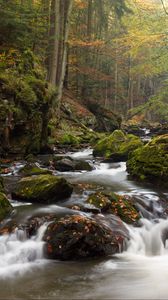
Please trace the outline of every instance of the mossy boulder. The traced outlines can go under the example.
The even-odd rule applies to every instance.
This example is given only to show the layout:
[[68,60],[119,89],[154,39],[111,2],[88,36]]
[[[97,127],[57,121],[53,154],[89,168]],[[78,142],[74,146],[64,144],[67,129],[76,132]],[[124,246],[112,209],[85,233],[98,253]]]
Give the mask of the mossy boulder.
[[[37,63],[31,65],[37,66],[33,70],[29,70],[30,64],[25,73],[22,68],[18,67],[18,70],[11,69],[0,72],[0,145],[1,143],[0,150],[3,154],[9,153],[15,155],[24,155],[30,153],[39,153],[40,149],[47,143],[47,126],[49,119],[49,109],[56,91],[45,80],[45,70],[42,77],[39,77],[37,73],[38,65]],[[24,65],[25,56],[24,55],[25,51],[21,51],[20,56],[24,56],[21,60]],[[6,133],[7,129],[9,131],[7,136]]]
[[81,259],[92,257],[100,257],[114,254],[120,252],[123,247],[125,235],[121,233],[115,233],[111,228],[107,226],[95,219],[80,215],[76,214],[78,215],[66,216],[49,224],[44,236],[45,246],[45,253],[48,259],[74,260]]
[[129,153],[136,149],[137,148],[143,145],[143,144],[139,137],[136,136],[132,134],[125,134],[123,131],[119,130],[115,130],[111,135],[100,140],[95,146],[93,150],[93,155],[96,156],[101,156],[105,158],[110,158],[114,160],[115,161],[127,160]]
[[12,211],[12,207],[5,194],[1,192],[0,193],[0,222]]
[[51,174],[53,173],[49,170],[40,168],[36,163],[27,163],[24,167],[19,170],[19,174],[23,176],[41,175],[44,174]]
[[120,195],[113,193],[97,192],[95,193],[90,195],[87,200],[87,203],[91,204],[100,209],[101,209],[102,212],[107,213],[111,213],[121,218],[121,220],[129,224],[130,224],[134,223],[138,221],[140,217],[139,213],[136,208],[131,198],[125,195]]
[[28,177],[24,178],[19,181],[17,186],[16,188],[12,193],[12,197],[13,199],[17,199],[23,201],[37,202],[46,204],[53,203],[54,203],[62,199],[64,199],[70,196],[73,190],[73,189],[72,185],[67,182],[64,178],[51,175],[36,175],[38,176]]
[[150,142],[131,153],[127,162],[127,171],[133,176],[142,180],[146,179],[160,183],[167,184],[168,182],[168,134],[166,134],[153,138]]

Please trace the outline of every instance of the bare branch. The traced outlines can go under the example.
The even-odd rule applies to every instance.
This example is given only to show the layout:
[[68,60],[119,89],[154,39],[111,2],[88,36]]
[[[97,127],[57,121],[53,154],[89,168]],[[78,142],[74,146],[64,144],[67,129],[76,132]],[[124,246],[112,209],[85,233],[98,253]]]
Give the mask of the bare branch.
[[165,5],[163,0],[161,0],[162,5],[165,13],[166,13],[167,16],[168,14],[168,12]]

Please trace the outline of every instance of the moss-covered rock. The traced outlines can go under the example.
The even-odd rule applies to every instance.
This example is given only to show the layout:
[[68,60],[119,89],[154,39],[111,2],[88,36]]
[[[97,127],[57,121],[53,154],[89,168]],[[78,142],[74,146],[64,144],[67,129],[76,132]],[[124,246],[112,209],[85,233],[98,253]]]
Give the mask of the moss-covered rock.
[[[25,51],[19,55],[23,56],[22,63],[22,68],[20,65],[17,70],[9,70],[0,72],[0,139],[1,145],[0,149],[2,153],[18,154],[39,153],[42,146],[44,146],[47,141],[47,127],[49,119],[49,112],[50,106],[55,95],[55,91],[45,80],[45,72],[43,72],[43,76],[39,76],[36,71],[38,68],[38,64],[33,62],[31,64],[27,64],[27,55]],[[23,65],[26,66],[26,73]],[[24,58],[26,63],[24,65]]]
[[87,202],[91,204],[100,209],[101,209],[102,212],[111,213],[118,216],[125,222],[129,224],[136,222],[140,217],[139,213],[136,208],[131,198],[125,195],[120,195],[113,193],[97,192],[93,194],[92,194],[88,197]]
[[19,170],[19,174],[21,174],[23,176],[41,175],[44,174],[51,174],[53,173],[49,170],[40,168],[36,163],[27,163],[24,167]]
[[132,152],[127,162],[127,171],[133,176],[140,179],[144,180],[145,178],[153,181],[162,182],[167,185],[168,181],[168,134],[166,134],[154,138],[148,143],[142,147],[139,148]]
[[[120,252],[123,247],[125,236],[121,231],[117,233],[107,226],[95,219],[89,218],[85,216],[79,215],[74,215],[70,216],[65,216],[65,217],[55,221],[49,225],[46,231],[44,236],[45,246],[45,253],[48,258],[53,259],[70,260],[74,260],[92,257],[99,257],[114,254]],[[119,222],[118,227],[121,226],[121,222]]]
[[4,192],[4,186],[3,177],[0,176],[0,192]]
[[139,137],[136,136],[131,134],[126,134],[122,131],[120,130],[116,130],[109,136],[104,138],[99,141],[98,142],[94,148],[93,153],[94,156],[102,156],[106,158],[111,158],[115,161],[127,160],[128,154],[137,148],[143,145],[143,144]]
[[17,186],[15,190],[13,191],[12,196],[13,199],[17,199],[22,201],[26,201],[44,203],[48,204],[49,203],[54,203],[62,199],[66,198],[70,196],[73,190],[73,189],[72,185],[67,182],[64,178],[51,175],[36,175],[38,176],[28,177],[24,178],[19,181]]
[[12,211],[12,207],[5,194],[1,192],[0,193],[0,222]]

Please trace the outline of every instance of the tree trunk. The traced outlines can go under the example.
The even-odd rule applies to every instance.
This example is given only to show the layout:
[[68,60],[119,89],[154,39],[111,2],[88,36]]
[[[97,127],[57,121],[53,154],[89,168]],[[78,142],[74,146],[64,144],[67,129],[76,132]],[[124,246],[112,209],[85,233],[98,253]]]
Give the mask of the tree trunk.
[[60,0],[52,0],[51,5],[50,25],[49,42],[49,64],[48,77],[48,81],[53,85],[55,85],[56,76],[57,72],[58,64],[58,54],[60,35]]
[[65,10],[64,27],[64,32],[63,45],[62,58],[61,71],[59,81],[57,98],[58,108],[58,115],[60,112],[61,101],[62,95],[63,85],[65,76],[67,59],[67,55],[68,43],[67,45],[68,39],[70,20],[70,16],[72,9],[72,0],[68,0],[64,3],[66,4]]

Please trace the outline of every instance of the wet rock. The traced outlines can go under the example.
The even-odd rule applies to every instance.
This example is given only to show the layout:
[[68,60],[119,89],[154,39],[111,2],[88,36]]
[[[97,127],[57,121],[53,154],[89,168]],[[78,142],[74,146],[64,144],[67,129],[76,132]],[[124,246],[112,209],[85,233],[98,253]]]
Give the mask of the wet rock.
[[93,155],[96,156],[101,156],[105,158],[109,158],[113,161],[116,162],[120,161],[127,160],[129,153],[136,149],[137,148],[143,145],[143,144],[139,137],[129,134],[126,135],[123,131],[119,130],[115,130],[111,135],[100,140],[99,141],[95,146],[93,150]]
[[8,214],[12,212],[12,207],[9,201],[6,196],[3,192],[0,192],[0,221],[2,221]]
[[76,204],[69,206],[69,208],[72,208],[70,209],[75,210],[85,212],[96,214],[98,214],[102,211],[100,209],[96,208],[92,205]]
[[27,224],[22,225],[23,228],[23,225],[26,231],[27,237],[31,238],[31,237],[36,235],[38,230],[40,227],[41,226],[45,223],[53,221],[55,219],[55,215],[51,214],[47,214],[49,215],[39,216],[35,216],[30,218],[26,223]]
[[159,183],[162,183],[166,185],[168,182],[168,134],[164,135],[162,135],[154,138],[148,143],[142,147],[138,149],[135,150],[130,156],[128,161],[127,162],[127,170],[132,176],[141,180],[145,180],[145,179]]
[[82,170],[91,171],[93,169],[88,162],[80,160],[74,160],[66,158],[62,158],[64,159],[58,160],[56,161],[54,165],[55,165],[56,170],[63,172],[69,171],[73,171],[77,170],[82,171]]
[[59,160],[54,163],[55,169],[61,172],[72,171],[76,170],[75,169],[75,165],[73,160],[66,158],[62,158],[64,159]]
[[46,257],[50,259],[73,260],[82,259],[92,257],[100,257],[114,254],[120,252],[123,246],[125,240],[125,236],[121,234],[117,234],[109,227],[101,223],[94,219],[79,215],[74,215],[72,216],[67,216],[61,219],[50,224],[47,229],[44,236],[44,240],[46,243],[45,247],[45,251]]
[[125,125],[123,126],[124,132],[125,130],[128,134],[132,134],[140,137],[143,136],[144,132],[143,128],[140,127],[140,126],[133,124],[131,125]]
[[120,195],[113,193],[99,192],[95,192],[97,193],[92,194],[88,197],[87,202],[91,204],[100,209],[102,213],[110,213],[115,215],[121,218],[121,220],[129,224],[135,223],[139,220],[140,216],[139,213],[136,208],[131,197],[124,195]]
[[23,201],[44,203],[48,204],[49,203],[54,203],[62,199],[64,199],[70,196],[73,190],[73,189],[72,185],[67,182],[64,178],[56,176],[50,175],[36,175],[38,176],[28,177],[24,178],[19,181],[17,186],[16,188],[12,193],[12,197],[13,199],[17,199]]
[[3,177],[0,176],[0,192],[4,192],[4,186]]
[[27,163],[24,167],[19,170],[19,174],[23,176],[41,175],[44,174],[51,174],[53,173],[49,170],[40,168],[37,164],[38,163]]

